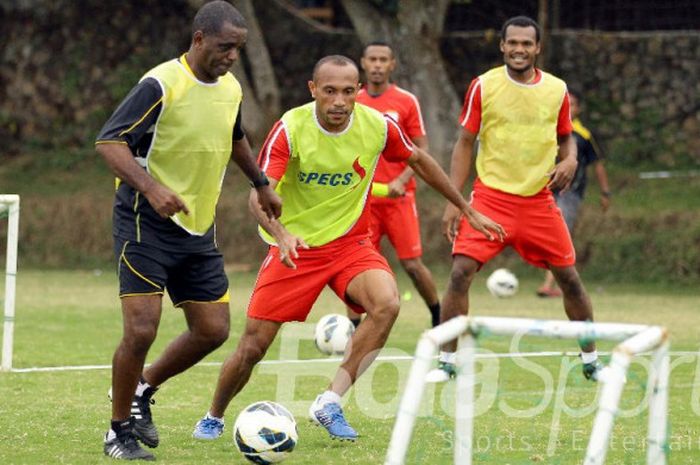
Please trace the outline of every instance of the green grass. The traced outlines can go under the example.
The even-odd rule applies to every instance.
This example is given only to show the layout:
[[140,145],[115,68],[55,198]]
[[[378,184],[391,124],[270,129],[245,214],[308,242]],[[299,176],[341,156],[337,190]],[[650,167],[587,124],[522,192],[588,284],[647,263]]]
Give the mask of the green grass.
[[29,156],[4,157],[0,166],[0,183],[3,193],[15,193],[29,197],[43,197],[60,196],[81,193],[85,195],[100,195],[106,192],[110,194],[114,186],[114,178],[106,164],[93,149],[74,149],[52,150],[41,149]]
[[[651,211],[660,212],[684,212],[697,210],[700,196],[700,175],[663,179],[640,179],[638,170],[632,170],[628,167],[614,167],[609,167],[611,188],[613,195],[611,199],[611,211],[623,212],[629,215],[644,214]],[[599,201],[599,190],[594,173],[590,171],[589,186],[585,200],[589,207],[595,209]],[[679,170],[682,174],[684,170]]]
[[[405,361],[376,363],[349,394],[345,408],[349,420],[362,436],[356,444],[331,442],[323,430],[312,426],[304,419],[309,403],[326,385],[336,363],[272,364],[258,366],[248,386],[234,399],[228,411],[226,435],[220,441],[201,443],[190,438],[193,423],[206,411],[218,374],[218,366],[200,365],[166,383],[155,399],[154,414],[161,433],[161,446],[155,450],[159,462],[168,464],[243,463],[229,436],[237,412],[254,400],[277,400],[292,410],[299,423],[299,444],[287,464],[383,464],[396,408],[410,364]],[[524,368],[512,359],[489,360],[478,363],[477,409],[484,411],[475,421],[475,464],[522,465],[536,463],[567,465],[582,462],[592,422],[597,386],[583,380],[575,357],[528,358],[545,369],[542,373]],[[101,439],[111,412],[106,393],[110,383],[109,369],[60,372],[0,373],[0,464],[81,464],[112,463],[101,455]],[[115,276],[110,272],[23,271],[19,273],[14,367],[85,365],[108,365],[122,331]],[[699,295],[694,289],[588,283],[598,320],[666,325],[670,331],[673,351],[698,351]],[[670,464],[680,465],[697,463],[700,456],[700,362],[696,356],[673,356],[670,399]],[[427,388],[407,464],[451,464],[453,385]],[[618,418],[607,463],[637,465],[645,462],[646,411],[634,412],[646,396],[645,358],[633,365],[623,397],[622,410],[634,413]],[[473,286],[472,314],[563,319],[561,301],[534,298],[537,282],[524,276],[518,296],[500,301],[486,294],[483,272]],[[413,354],[418,337],[428,324],[428,313],[416,296],[405,303],[386,348],[389,355]],[[287,325],[265,360],[320,358],[310,339],[312,323]],[[251,273],[232,273],[232,334],[225,346],[207,357],[206,362],[220,362],[232,351],[243,327],[245,306],[255,276]],[[180,312],[166,303],[158,338],[151,352],[151,361],[184,326]],[[573,342],[523,338],[515,351],[577,350]],[[333,293],[324,293],[311,314],[310,323],[329,312],[343,312]],[[479,342],[483,350],[499,352],[511,351],[511,340],[487,336]],[[507,414],[509,408],[521,412],[540,407],[541,411],[532,415]],[[438,287],[444,289],[445,275],[439,274]],[[412,290],[400,275],[402,290]],[[600,344],[600,350],[610,350],[611,344]],[[558,423],[558,434],[551,433]]]

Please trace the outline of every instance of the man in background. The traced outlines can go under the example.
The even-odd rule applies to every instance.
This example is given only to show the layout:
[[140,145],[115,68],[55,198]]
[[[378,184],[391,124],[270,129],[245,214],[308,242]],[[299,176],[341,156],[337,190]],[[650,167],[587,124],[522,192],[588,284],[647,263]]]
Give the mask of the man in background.
[[[606,170],[603,163],[604,155],[599,145],[595,140],[591,131],[583,125],[579,118],[580,112],[581,97],[579,93],[569,89],[569,97],[573,131],[576,142],[578,158],[578,166],[569,190],[554,193],[557,204],[561,211],[571,235],[573,235],[577,219],[584,197],[587,184],[587,167],[593,164],[600,191],[600,205],[603,212],[607,211],[609,207],[611,194]],[[547,270],[543,284],[537,291],[537,295],[541,297],[558,297],[563,294],[558,287],[551,271]]]
[[[473,184],[471,206],[499,222],[508,234],[504,242],[487,241],[462,219],[460,212],[448,204],[443,217],[444,232],[453,245],[453,260],[448,287],[443,299],[441,322],[469,312],[469,287],[480,268],[508,246],[514,248],[523,259],[534,266],[550,269],[562,289],[565,311],[571,321],[592,321],[593,315],[591,302],[575,267],[575,251],[566,225],[552,195],[552,189],[565,190],[570,185],[577,168],[576,147],[572,132],[567,89],[564,81],[535,67],[536,58],[540,52],[540,26],[531,18],[520,16],[507,20],[502,27],[500,46],[505,65],[490,70],[473,80],[467,91],[460,121],[462,129],[453,150],[450,174],[454,186],[461,191],[469,177],[477,135],[480,141],[476,163],[477,177]],[[456,340],[444,345],[439,357],[439,367],[428,374],[428,381],[443,383],[455,375]],[[583,373],[586,378],[595,379],[601,366],[593,342],[581,342]]]
[[[430,271],[421,260],[422,252],[419,221],[416,203],[416,181],[411,168],[406,162],[393,162],[381,157],[376,169],[370,202],[371,220],[370,229],[372,243],[379,251],[382,238],[386,236],[392,245],[403,268],[430,311],[432,327],[439,325],[440,306],[437,289]],[[365,47],[361,60],[361,66],[366,76],[366,85],[357,93],[357,102],[375,109],[393,118],[415,145],[428,152],[428,141],[418,100],[413,94],[391,82],[391,76],[396,66],[396,60],[391,46],[382,42],[372,42]],[[348,315],[356,327],[360,321],[360,316],[348,308]]]

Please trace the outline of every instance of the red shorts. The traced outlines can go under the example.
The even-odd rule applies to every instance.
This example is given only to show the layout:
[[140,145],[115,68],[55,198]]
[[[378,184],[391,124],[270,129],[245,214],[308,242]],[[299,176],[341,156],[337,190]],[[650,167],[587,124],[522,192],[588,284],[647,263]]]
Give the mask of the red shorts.
[[537,267],[545,268],[549,265],[560,267],[575,265],[575,252],[569,232],[560,210],[557,206],[551,191],[545,189],[530,197],[519,196],[488,188],[477,179],[474,184],[471,206],[481,213],[500,223],[508,234],[504,242],[490,241],[481,233],[472,228],[463,217],[452,251],[453,255],[461,254],[472,258],[484,264],[497,255],[507,246],[513,247],[524,260]]
[[298,249],[299,258],[293,260],[298,269],[287,268],[280,260],[278,247],[271,247],[261,266],[248,308],[248,317],[279,322],[298,321],[305,321],[313,305],[326,284],[349,306],[356,312],[364,314],[365,309],[346,298],[346,288],[354,277],[365,271],[373,269],[381,269],[393,274],[387,262],[372,245],[368,238],[353,238],[342,238],[323,246],[306,249]]
[[419,222],[416,205],[414,191],[408,191],[405,196],[390,199],[372,197],[370,206],[371,218],[370,229],[372,242],[379,251],[382,235],[387,235],[390,242],[394,248],[399,259],[410,259],[420,257],[422,253]]

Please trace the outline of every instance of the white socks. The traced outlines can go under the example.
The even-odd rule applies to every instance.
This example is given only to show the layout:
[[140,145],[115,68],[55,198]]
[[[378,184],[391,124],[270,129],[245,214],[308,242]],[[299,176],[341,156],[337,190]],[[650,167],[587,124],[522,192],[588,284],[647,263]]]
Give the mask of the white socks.
[[146,389],[150,387],[151,387],[147,382],[143,381],[140,380],[138,385],[137,386],[136,390],[135,395],[141,397]]
[[327,390],[319,396],[317,400],[317,404],[321,407],[329,403],[336,403],[341,404],[341,396],[334,392],[329,390]]
[[440,351],[439,356],[439,361],[445,363],[449,363],[454,365],[456,362],[456,353],[454,352],[450,352]]
[[598,357],[597,350],[595,350],[591,352],[583,352],[583,351],[580,353],[581,359],[584,364],[587,364],[592,363],[596,361]]
[[213,419],[218,421],[222,423],[224,423],[224,419],[222,418],[216,417],[210,414],[212,413],[208,412],[207,413],[205,417],[205,418],[209,419]]

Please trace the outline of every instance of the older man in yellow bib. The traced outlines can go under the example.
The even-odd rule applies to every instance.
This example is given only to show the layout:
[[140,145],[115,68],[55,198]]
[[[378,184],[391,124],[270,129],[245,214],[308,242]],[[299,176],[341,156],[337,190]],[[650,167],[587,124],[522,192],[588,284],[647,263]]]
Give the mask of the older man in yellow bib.
[[[114,355],[112,367],[112,422],[104,442],[104,454],[119,460],[154,460],[154,456],[140,447],[139,442],[151,447],[159,446],[159,437],[151,415],[152,395],[165,381],[190,367],[225,341],[229,332],[228,284],[215,236],[215,211],[226,166],[232,157],[251,181],[266,213],[272,217],[280,215],[281,202],[256,164],[241,125],[241,86],[229,71],[246,41],[247,29],[245,20],[233,6],[223,0],[204,4],[194,18],[191,46],[188,52],[147,72],[114,112],[97,138],[97,149],[119,179],[113,211],[114,250],[118,263],[124,334]],[[144,370],[146,355],[156,336],[161,316],[161,301],[166,289],[175,306],[182,308],[187,322],[187,330],[172,342],[158,359]]]

